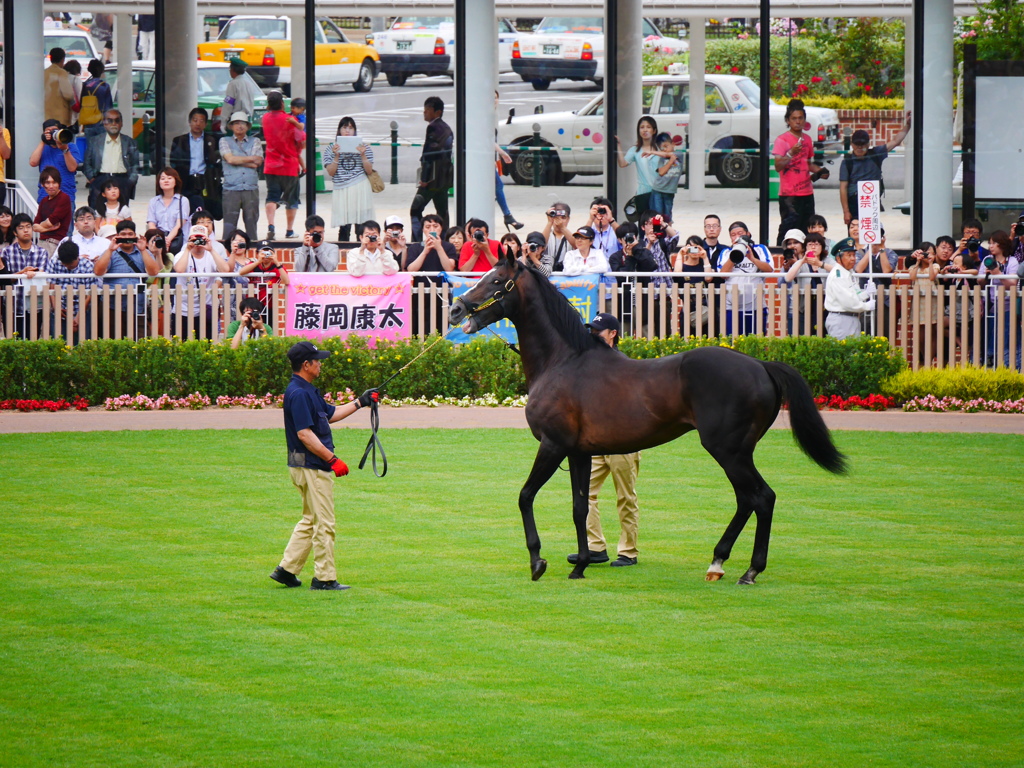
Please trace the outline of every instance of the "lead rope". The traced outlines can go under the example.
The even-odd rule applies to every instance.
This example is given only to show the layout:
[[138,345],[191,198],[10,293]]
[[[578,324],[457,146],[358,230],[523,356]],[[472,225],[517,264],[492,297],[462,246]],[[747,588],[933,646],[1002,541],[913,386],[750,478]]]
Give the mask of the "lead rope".
[[[383,478],[387,472],[387,458],[381,441],[378,435],[380,422],[379,411],[379,403],[371,400],[370,409],[370,419],[371,435],[358,466],[361,471],[364,467],[368,458],[371,458],[371,466],[376,477]],[[455,329],[453,327],[433,342],[376,388],[378,391],[384,389],[386,385],[433,348],[436,344],[445,339]],[[378,473],[377,458],[378,449],[381,457],[381,471]]]

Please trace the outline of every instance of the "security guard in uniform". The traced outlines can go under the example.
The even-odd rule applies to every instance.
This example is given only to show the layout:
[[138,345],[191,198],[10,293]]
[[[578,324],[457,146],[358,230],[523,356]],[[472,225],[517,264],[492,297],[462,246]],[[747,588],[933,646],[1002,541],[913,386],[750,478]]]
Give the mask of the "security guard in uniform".
[[334,476],[348,475],[347,465],[335,456],[330,423],[346,418],[359,409],[379,400],[379,392],[374,389],[365,391],[358,399],[337,407],[326,403],[319,390],[311,384],[320,374],[322,361],[332,354],[305,340],[292,346],[287,353],[292,365],[293,375],[284,395],[284,416],[289,470],[293,484],[298,488],[303,500],[303,517],[295,527],[280,564],[269,577],[287,587],[297,587],[302,584],[297,577],[313,549],[315,574],[310,590],[345,590],[350,587],[337,582],[334,559],[335,523],[333,488]]

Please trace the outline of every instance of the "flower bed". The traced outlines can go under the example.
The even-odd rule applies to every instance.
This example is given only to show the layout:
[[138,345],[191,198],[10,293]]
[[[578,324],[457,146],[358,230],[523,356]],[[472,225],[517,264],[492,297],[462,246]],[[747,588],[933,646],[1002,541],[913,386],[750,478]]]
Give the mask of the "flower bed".
[[862,398],[856,395],[846,398],[835,395],[829,397],[821,396],[814,398],[819,410],[837,410],[844,411],[865,409],[875,411],[883,411],[895,407],[899,404],[893,399],[877,394],[872,394]]
[[81,411],[89,409],[89,402],[85,399],[78,396],[69,401],[64,399],[54,400],[22,399],[13,399],[0,401],[0,410],[16,410],[22,412],[44,411],[55,412],[74,409]]
[[941,398],[929,395],[922,397],[915,397],[903,404],[903,410],[909,412],[963,412],[967,413],[986,412],[1024,414],[1024,398],[1016,400],[1005,400],[1001,401],[978,398],[967,400],[949,396]]

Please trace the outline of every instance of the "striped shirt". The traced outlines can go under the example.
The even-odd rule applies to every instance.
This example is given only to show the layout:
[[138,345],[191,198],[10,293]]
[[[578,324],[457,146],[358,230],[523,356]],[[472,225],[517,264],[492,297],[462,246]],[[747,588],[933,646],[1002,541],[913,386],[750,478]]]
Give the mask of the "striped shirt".
[[[357,152],[341,152],[338,156],[338,164],[333,179],[333,189],[340,189],[353,185],[361,179],[366,177],[361,154]],[[324,168],[333,163],[335,156],[330,144],[323,150],[322,161]],[[366,159],[372,164],[374,159],[372,148],[368,147],[366,151]]]
[[[47,262],[45,272],[54,275],[73,275],[77,277],[55,277],[50,279],[51,286],[60,286],[74,288],[82,287],[101,286],[102,282],[94,273],[94,265],[93,260],[85,256],[80,256],[75,269],[69,269],[54,255]],[[79,298],[74,294],[73,310],[77,315]],[[61,304],[64,309],[67,305],[67,295],[62,296]]]
[[23,250],[19,244],[15,241],[3,249],[0,253],[0,257],[11,273],[16,273],[28,267],[34,267],[42,271],[51,255],[43,248],[33,243],[27,251]]

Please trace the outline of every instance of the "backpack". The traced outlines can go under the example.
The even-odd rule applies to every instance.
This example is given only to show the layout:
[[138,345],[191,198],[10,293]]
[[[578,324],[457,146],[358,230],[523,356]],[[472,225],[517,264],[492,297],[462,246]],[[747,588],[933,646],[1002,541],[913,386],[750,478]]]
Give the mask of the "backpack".
[[102,81],[97,84],[93,90],[82,94],[78,122],[82,126],[96,124],[102,121],[102,113],[99,108],[99,102],[96,93],[103,84]]

